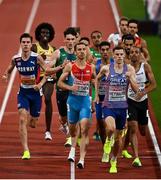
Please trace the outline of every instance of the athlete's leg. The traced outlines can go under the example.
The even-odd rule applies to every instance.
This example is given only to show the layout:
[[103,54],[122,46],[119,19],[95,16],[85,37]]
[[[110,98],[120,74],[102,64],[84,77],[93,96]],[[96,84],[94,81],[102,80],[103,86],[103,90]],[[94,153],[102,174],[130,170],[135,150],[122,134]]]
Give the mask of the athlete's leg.
[[45,115],[46,127],[46,131],[49,131],[50,133],[51,129],[52,113],[53,112],[52,99],[51,99],[53,92],[54,88],[54,84],[51,82],[46,82],[43,86],[43,91],[45,102],[45,106],[46,104],[45,109]]
[[28,140],[27,127],[28,123],[29,115],[28,111],[25,109],[21,108],[20,110],[19,108],[19,131],[21,143],[23,147],[24,152],[25,151],[28,151],[29,150],[28,145]]
[[88,144],[88,133],[90,125],[89,120],[85,118],[80,121],[81,133],[80,149],[80,160],[84,161],[84,160],[86,153],[86,148]]

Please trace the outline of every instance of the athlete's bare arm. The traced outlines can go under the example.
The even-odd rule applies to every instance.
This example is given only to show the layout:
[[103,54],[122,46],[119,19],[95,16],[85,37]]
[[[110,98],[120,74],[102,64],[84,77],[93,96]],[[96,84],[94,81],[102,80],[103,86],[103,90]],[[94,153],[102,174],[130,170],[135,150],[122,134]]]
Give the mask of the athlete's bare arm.
[[92,74],[91,81],[92,85],[96,86],[95,85],[96,72],[95,65],[93,64],[91,64],[92,68]]
[[133,90],[133,91],[137,93],[139,91],[139,87],[136,80],[136,76],[134,67],[129,64],[126,66],[128,66],[128,70],[126,74],[126,75],[129,80],[131,86]]
[[10,77],[11,74],[15,66],[15,63],[13,58],[11,62],[9,65],[2,76],[2,79],[7,81]]
[[98,92],[101,78],[104,76],[108,76],[109,72],[109,65],[105,65],[101,67],[100,71],[96,77],[95,84],[95,102],[98,103],[99,101],[99,97]]
[[50,66],[51,67],[55,66],[57,62],[60,58],[60,49],[56,49],[58,50],[55,50],[51,57],[51,61]]
[[74,85],[75,86],[71,86],[64,82],[69,75],[71,71],[72,65],[71,63],[68,63],[65,67],[62,74],[61,75],[58,81],[58,86],[62,89],[66,90],[77,91],[78,89],[78,87]]
[[148,79],[148,85],[145,87],[144,91],[140,92],[144,95],[145,94],[147,94],[155,89],[157,85],[153,72],[151,66],[147,63],[145,63],[144,66],[145,71],[147,79]]

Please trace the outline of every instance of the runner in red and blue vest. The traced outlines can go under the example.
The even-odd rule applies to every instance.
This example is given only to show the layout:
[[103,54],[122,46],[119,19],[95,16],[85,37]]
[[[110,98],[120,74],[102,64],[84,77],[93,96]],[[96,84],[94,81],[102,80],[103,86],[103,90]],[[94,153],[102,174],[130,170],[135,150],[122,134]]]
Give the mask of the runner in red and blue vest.
[[[75,151],[78,133],[77,132],[78,125],[80,125],[81,138],[80,147],[80,158],[77,167],[81,169],[84,168],[84,161],[86,153],[86,147],[88,143],[88,132],[90,124],[91,112],[91,104],[89,92],[91,79],[95,77],[94,65],[91,65],[87,63],[86,56],[87,50],[86,52],[86,47],[84,43],[79,42],[75,46],[75,50],[77,58],[75,62],[67,64],[64,70],[62,75],[60,77],[58,82],[58,86],[63,89],[69,90],[69,93],[67,101],[67,114],[69,126],[70,134],[72,138],[72,144],[70,152],[68,158],[69,161],[75,161]],[[68,78],[68,82],[65,82],[66,78]]]

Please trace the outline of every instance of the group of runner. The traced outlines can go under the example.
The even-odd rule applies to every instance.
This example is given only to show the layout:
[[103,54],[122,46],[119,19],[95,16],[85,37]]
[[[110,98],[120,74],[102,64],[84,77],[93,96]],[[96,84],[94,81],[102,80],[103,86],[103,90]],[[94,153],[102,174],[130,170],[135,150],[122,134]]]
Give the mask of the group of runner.
[[[46,124],[45,139],[52,140],[51,124],[52,120],[52,96],[55,83],[56,91],[56,100],[59,113],[60,129],[66,134],[67,142],[64,144],[71,147],[68,157],[68,161],[75,162],[75,153],[77,142],[80,147],[80,158],[77,164],[78,168],[83,169],[85,166],[85,159],[86,151],[89,141],[88,132],[91,125],[92,112],[95,112],[97,122],[96,131],[93,136],[97,140],[101,139],[103,154],[101,162],[110,163],[109,173],[117,173],[117,157],[121,151],[123,157],[128,158],[135,157],[131,165],[139,167],[142,166],[138,151],[137,129],[139,129],[141,135],[145,136],[148,120],[147,116],[148,104],[148,93],[156,88],[156,82],[151,67],[149,63],[150,57],[146,42],[138,34],[138,22],[133,19],[129,19],[125,17],[121,17],[119,23],[119,32],[110,34],[107,40],[103,40],[101,31],[96,30],[91,33],[90,38],[86,37],[81,37],[80,28],[68,27],[64,32],[64,45],[57,49],[50,44],[54,38],[55,32],[54,27],[50,24],[45,22],[38,25],[35,31],[35,35],[36,43],[32,43],[32,38],[30,34],[24,32],[20,37],[21,53],[14,56],[10,64],[3,75],[3,79],[9,79],[12,71],[16,66],[20,76],[20,87],[18,95],[19,127],[20,137],[23,148],[23,152],[22,159],[30,159],[30,151],[28,146],[27,131],[28,126],[35,128],[41,109],[41,93],[43,93],[45,102],[45,120]],[[133,156],[127,150],[130,143],[133,150]],[[91,39],[92,45],[89,44]]]

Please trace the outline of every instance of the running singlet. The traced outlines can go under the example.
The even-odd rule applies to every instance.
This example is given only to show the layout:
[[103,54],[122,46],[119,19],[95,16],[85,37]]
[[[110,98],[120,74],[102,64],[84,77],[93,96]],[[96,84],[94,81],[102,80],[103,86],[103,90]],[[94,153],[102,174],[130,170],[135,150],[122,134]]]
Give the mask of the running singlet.
[[[102,77],[102,79],[100,81],[98,92],[99,95],[104,96],[105,94],[106,84],[105,77]],[[102,61],[100,60],[102,59],[98,59],[96,63],[96,67],[95,65],[96,70],[96,74],[98,74],[101,68]]]
[[95,48],[90,48],[90,51],[91,53],[96,59],[101,58],[101,54],[94,49]]
[[[139,69],[137,73],[136,71],[136,80],[139,86],[139,90],[141,91],[144,90],[145,86],[145,84],[147,81],[146,75],[144,67],[144,63],[141,63],[140,69]],[[136,95],[134,91],[132,90],[131,86],[129,86],[128,91],[128,98],[132,99],[132,100],[136,101],[135,98],[135,94]],[[137,100],[137,102],[140,102],[145,100],[146,98],[147,100],[147,94],[145,94],[141,99]]]
[[109,72],[110,72],[106,80],[107,85],[106,86],[106,91],[104,100],[103,105],[109,108],[126,108],[128,107],[127,102],[127,95],[126,97],[128,85],[129,83],[127,79],[125,73],[126,75],[127,70],[127,66],[125,63],[123,67],[123,72],[120,74],[115,72],[114,68],[114,64],[112,63],[111,63],[109,68]]
[[[49,44],[49,49],[47,50],[42,48],[38,42],[36,44],[37,48],[37,52],[39,55],[47,57],[44,59],[45,64],[46,64],[47,67],[48,65],[51,61],[51,56],[55,50],[55,48],[50,45]],[[44,70],[43,72],[42,68],[40,68],[40,77],[43,77],[44,75]],[[51,78],[46,79],[49,81],[52,80],[50,81],[54,80]]]
[[[64,64],[62,63],[66,60],[70,60],[68,61],[72,62],[76,60],[76,56],[73,52],[73,54],[68,54],[70,53],[66,52],[64,48],[61,48],[59,49],[60,53],[60,57],[57,62],[56,65],[56,67],[62,64]],[[59,70],[56,74],[58,80],[60,76],[61,76],[62,72],[62,71],[61,69],[60,72]],[[56,85],[57,89],[61,89],[57,86]]]
[[136,33],[134,37],[135,37],[135,46],[140,47],[141,47],[141,39]]
[[33,52],[32,51],[30,56],[27,60],[23,60],[20,54],[15,55],[13,58],[13,62],[15,65],[19,73],[20,81],[20,86],[26,89],[27,88],[33,88],[33,84],[34,85],[36,84],[36,80],[38,77],[37,78],[38,72],[37,74],[39,66],[37,63],[37,58],[38,54]]
[[88,96],[89,94],[90,82],[92,74],[92,66],[88,64],[85,65],[87,66],[83,69],[81,69],[75,64],[77,63],[73,63],[72,65],[71,74],[68,79],[68,84],[71,85],[75,85],[79,87],[78,90],[79,91],[71,91],[70,90],[69,95],[84,96]]

